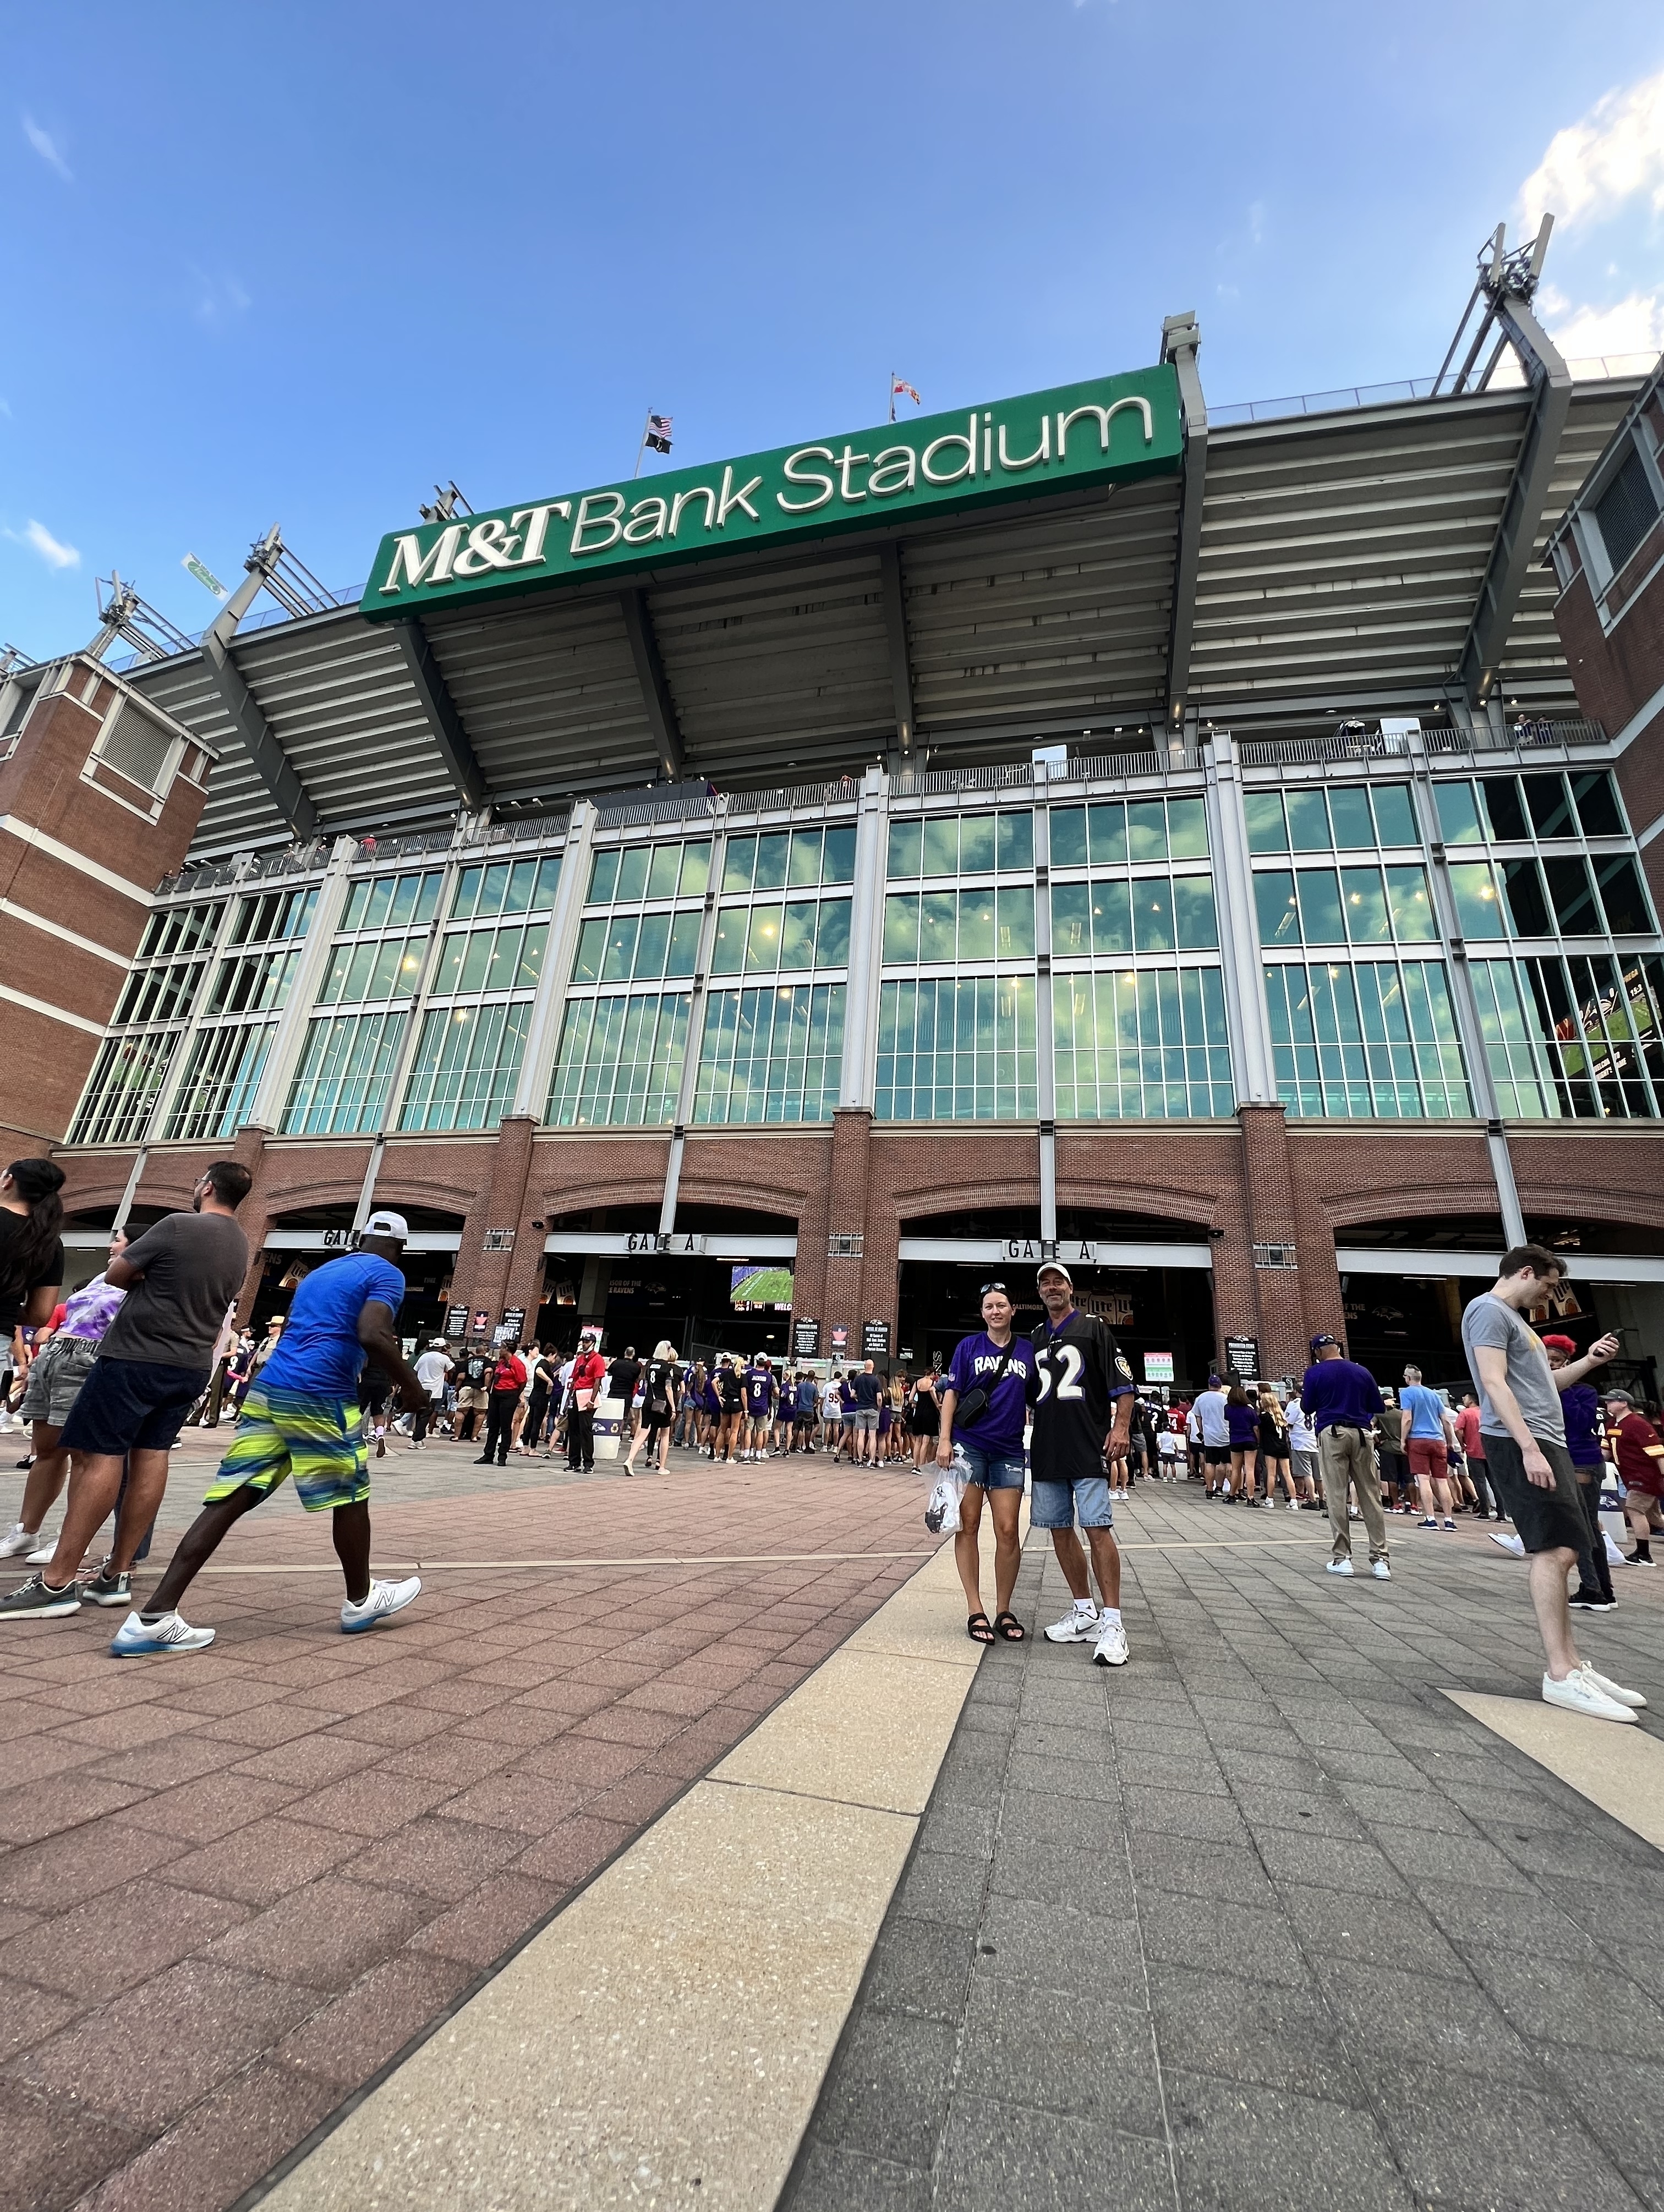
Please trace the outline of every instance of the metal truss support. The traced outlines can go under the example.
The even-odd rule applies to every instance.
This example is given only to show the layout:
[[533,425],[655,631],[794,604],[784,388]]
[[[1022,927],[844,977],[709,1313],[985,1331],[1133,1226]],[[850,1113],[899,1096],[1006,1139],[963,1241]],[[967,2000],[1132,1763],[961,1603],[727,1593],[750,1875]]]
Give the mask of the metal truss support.
[[465,806],[476,810],[486,803],[486,781],[418,614],[392,624],[397,643],[454,788]]
[[1170,731],[1179,728],[1185,720],[1194,624],[1207,461],[1208,426],[1206,408],[1197,366],[1201,335],[1192,310],[1163,319],[1161,359],[1174,365],[1178,379],[1185,435],[1179,520],[1168,653],[1167,726]]
[[620,593],[620,605],[635,669],[658,757],[661,773],[667,781],[679,781],[684,775],[685,750],[674,701],[667,679],[644,591],[637,587]]
[[915,745],[915,716],[899,544],[888,539],[879,545],[882,600],[890,668],[896,731],[894,765],[912,765]]
[[[200,651],[222,699],[272,801],[297,838],[307,840],[318,833],[320,820],[318,807],[303,789],[298,774],[247,687],[230,653],[231,641],[241,617],[268,580],[259,547],[250,559],[247,575],[203,637]],[[266,544],[277,538],[275,527]]]

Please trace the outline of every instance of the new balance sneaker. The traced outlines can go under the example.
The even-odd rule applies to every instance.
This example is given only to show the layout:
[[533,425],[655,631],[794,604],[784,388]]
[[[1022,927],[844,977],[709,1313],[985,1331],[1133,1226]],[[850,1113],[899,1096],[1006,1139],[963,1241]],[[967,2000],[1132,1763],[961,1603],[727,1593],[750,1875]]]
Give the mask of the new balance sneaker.
[[82,1601],[107,1608],[131,1607],[131,1571],[113,1575],[108,1572],[109,1561],[106,1559],[96,1573],[79,1584]]
[[146,1623],[137,1611],[131,1611],[113,1640],[109,1650],[117,1657],[200,1651],[214,1643],[216,1631],[190,1626],[175,1611],[163,1615],[153,1622]]
[[1457,1525],[1455,1520],[1451,1517],[1446,1517],[1442,1522],[1442,1529],[1449,1531],[1454,1531]]
[[1100,1621],[1093,1656],[1094,1664],[1107,1667],[1118,1667],[1126,1664],[1130,1654],[1123,1622],[1117,1620]]
[[1354,1568],[1350,1558],[1332,1559],[1326,1564],[1326,1571],[1337,1576],[1350,1578],[1354,1576]]
[[62,1616],[78,1612],[81,1601],[79,1588],[72,1582],[66,1589],[52,1589],[46,1583],[44,1574],[39,1571],[0,1600],[0,1618],[40,1618]]
[[1076,1601],[1068,1615],[1046,1627],[1044,1632],[1049,1641],[1062,1643],[1096,1640],[1099,1633],[1098,1611],[1090,1600]]
[[1423,1528],[1436,1529],[1439,1525],[1436,1516],[1428,1516],[1421,1519],[1418,1525]]
[[1641,1692],[1620,1686],[1597,1672],[1590,1664],[1585,1662],[1580,1670],[1601,1694],[1631,1711],[1646,1709],[1648,1701]]
[[373,1579],[366,1600],[356,1604],[350,1601],[343,1604],[339,1613],[342,1633],[358,1633],[372,1629],[408,1607],[419,1594],[422,1587],[420,1577],[411,1577],[395,1583]]
[[13,1525],[9,1532],[0,1538],[0,1559],[7,1559],[30,1553],[39,1547],[40,1540],[40,1531],[28,1532],[21,1522]]
[[1632,1725],[1636,1716],[1627,1705],[1607,1695],[1589,1676],[1588,1669],[1575,1668],[1559,1681],[1545,1673],[1542,1679],[1542,1697],[1545,1703],[1588,1717]]

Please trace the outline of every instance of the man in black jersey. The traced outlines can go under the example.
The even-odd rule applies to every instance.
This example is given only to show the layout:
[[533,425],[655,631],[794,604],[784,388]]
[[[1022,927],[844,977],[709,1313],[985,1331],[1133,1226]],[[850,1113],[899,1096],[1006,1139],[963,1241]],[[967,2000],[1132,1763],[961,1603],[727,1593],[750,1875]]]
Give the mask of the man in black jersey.
[[[1032,1438],[1031,1525],[1048,1530],[1074,1601],[1070,1614],[1045,1630],[1051,1642],[1094,1641],[1094,1662],[1108,1667],[1125,1664],[1129,1651],[1120,1611],[1120,1557],[1113,1532],[1105,1455],[1125,1456],[1135,1394],[1131,1369],[1105,1322],[1075,1308],[1071,1275],[1060,1262],[1048,1261],[1038,1270],[1038,1288],[1047,1317],[1033,1333],[1036,1364]],[[1077,1517],[1091,1548],[1091,1564],[1104,1601],[1101,1615],[1092,1603],[1086,1555],[1074,1526]]]

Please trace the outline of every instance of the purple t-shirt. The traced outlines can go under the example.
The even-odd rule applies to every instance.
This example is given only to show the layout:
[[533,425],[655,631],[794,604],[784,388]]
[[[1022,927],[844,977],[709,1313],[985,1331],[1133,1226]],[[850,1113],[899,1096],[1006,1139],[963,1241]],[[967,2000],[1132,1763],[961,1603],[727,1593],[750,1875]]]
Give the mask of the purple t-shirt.
[[83,1286],[70,1294],[65,1304],[64,1319],[56,1334],[78,1340],[95,1341],[103,1337],[114,1314],[125,1299],[125,1291],[108,1284],[101,1273]]
[[1256,1444],[1258,1431],[1258,1413],[1253,1405],[1237,1406],[1227,1401],[1225,1412],[1231,1447],[1234,1449],[1242,1449]]
[[1013,1339],[1004,1372],[995,1387],[993,1376],[1006,1354],[984,1331],[960,1340],[948,1367],[947,1382],[960,1401],[973,1388],[992,1389],[989,1405],[976,1422],[962,1422],[955,1412],[953,1435],[985,1453],[1003,1456],[1021,1453],[1028,1383],[1035,1370],[1033,1346],[1022,1339]]

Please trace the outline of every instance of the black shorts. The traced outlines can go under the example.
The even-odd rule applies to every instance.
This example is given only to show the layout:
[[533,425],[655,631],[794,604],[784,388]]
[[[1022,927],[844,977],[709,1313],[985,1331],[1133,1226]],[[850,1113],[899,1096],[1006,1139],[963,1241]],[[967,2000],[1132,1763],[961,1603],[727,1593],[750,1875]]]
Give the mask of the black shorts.
[[1405,1454],[1383,1447],[1379,1452],[1381,1480],[1399,1486],[1406,1486],[1411,1479],[1407,1459]]
[[1539,1446],[1555,1474],[1555,1486],[1551,1490],[1533,1486],[1524,1474],[1522,1450],[1512,1437],[1487,1436],[1485,1439],[1489,1479],[1513,1522],[1528,1555],[1560,1547],[1581,1553],[1588,1541],[1589,1530],[1569,1451],[1563,1443],[1539,1440]]
[[1231,1448],[1228,1445],[1203,1445],[1202,1449],[1206,1464],[1211,1467],[1228,1466],[1231,1457]]
[[63,1427],[59,1444],[67,1450],[118,1455],[136,1449],[167,1450],[177,1442],[185,1419],[210,1383],[211,1369],[188,1369],[160,1363],[101,1357],[94,1363]]

